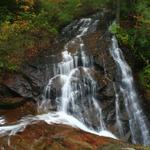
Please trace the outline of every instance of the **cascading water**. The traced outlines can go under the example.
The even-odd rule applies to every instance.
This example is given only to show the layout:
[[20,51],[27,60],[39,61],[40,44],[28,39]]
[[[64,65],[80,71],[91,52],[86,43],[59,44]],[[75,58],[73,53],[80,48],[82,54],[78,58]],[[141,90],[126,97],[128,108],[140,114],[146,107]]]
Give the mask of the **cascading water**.
[[[44,100],[43,98],[42,104],[39,104],[39,108],[45,111],[45,110],[48,111],[49,107],[52,101],[57,101],[57,107],[56,111],[62,112],[73,116],[79,120],[91,129],[96,131],[99,132],[106,129],[101,110],[100,106],[97,102],[95,98],[95,90],[97,85],[93,78],[91,74],[92,70],[92,59],[89,58],[91,57],[86,56],[84,49],[85,49],[83,39],[82,41],[82,36],[86,34],[87,33],[89,28],[92,28],[92,32],[93,31],[96,24],[97,24],[98,20],[94,21],[90,18],[85,18],[87,19],[82,19],[78,22],[80,26],[77,32],[78,33],[75,38],[74,38],[70,41],[64,46],[64,50],[62,53],[62,62],[58,63],[58,64],[55,69],[59,74],[60,75],[56,74],[53,78],[50,79],[49,83],[45,89],[44,96]],[[59,80],[60,80],[65,84],[62,84],[60,95],[58,93],[54,100],[52,100],[51,95],[51,89],[54,82],[53,82],[59,75]],[[79,45],[76,50],[76,54],[73,56],[69,52],[69,47],[71,44],[75,44]],[[96,114],[94,118],[92,114]]]
[[[114,36],[112,39],[112,47],[110,50],[110,52],[112,56],[115,61],[118,68],[118,73],[120,74],[121,78],[121,80],[118,85],[121,93],[122,93],[124,100],[126,110],[128,114],[129,120],[129,124],[131,132],[132,140],[133,143],[139,143],[142,141],[143,144],[146,145],[150,145],[150,136],[149,129],[147,124],[147,120],[139,104],[139,99],[134,86],[134,80],[133,82],[132,72],[129,66],[126,62],[124,58],[123,54],[121,50],[118,46],[117,40]],[[120,108],[116,107],[117,111],[117,116],[120,130],[122,131],[122,128],[121,123],[119,117],[119,109]],[[118,95],[116,95],[116,101],[118,107]],[[117,92],[116,94],[118,94]]]
[[118,128],[119,132],[119,136],[122,137],[124,136],[124,132],[123,125],[120,118],[121,115],[120,114],[119,99],[119,94],[117,92],[115,83],[113,83],[113,85],[115,93],[115,103],[116,117],[116,121]]
[[[62,61],[56,64],[55,62],[53,65],[53,77],[49,81],[43,93],[42,101],[39,101],[38,106],[38,111],[45,114],[34,116],[22,118],[19,122],[18,120],[18,124],[5,126],[0,127],[0,135],[5,135],[7,134],[12,135],[17,133],[15,132],[21,131],[29,124],[35,123],[39,120],[43,120],[50,124],[53,123],[60,123],[70,125],[79,128],[83,130],[94,134],[116,138],[113,134],[106,130],[106,126],[103,119],[102,110],[100,106],[95,97],[95,91],[97,87],[97,84],[93,77],[93,71],[92,69],[93,65],[93,61],[91,57],[86,55],[85,50],[84,42],[82,36],[90,32],[95,32],[98,20],[93,20],[90,18],[86,18],[80,20],[73,28],[73,30],[76,30],[75,37],[71,40],[64,46],[64,50],[62,53]],[[70,48],[73,44],[76,48],[73,54],[70,49]]]

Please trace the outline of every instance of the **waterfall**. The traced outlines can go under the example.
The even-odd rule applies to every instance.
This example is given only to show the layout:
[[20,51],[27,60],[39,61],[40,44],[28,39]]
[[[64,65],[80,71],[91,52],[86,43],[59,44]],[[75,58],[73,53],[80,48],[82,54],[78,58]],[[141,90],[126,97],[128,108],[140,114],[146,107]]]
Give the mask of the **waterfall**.
[[[81,19],[77,25],[73,28],[77,28],[76,26],[80,25],[77,31],[76,30],[77,34],[73,39],[66,43],[64,47],[64,51],[62,53],[62,61],[56,65],[57,64],[53,65],[55,66],[54,70],[57,70],[58,74],[55,74],[55,76],[49,80],[49,82],[45,89],[42,102],[39,106],[40,111],[43,110],[48,112],[51,108],[53,104],[52,105],[52,101],[58,101],[57,102],[56,111],[59,112],[65,113],[69,115],[73,116],[84,124],[89,128],[98,132],[103,131],[101,130],[106,130],[106,126],[103,119],[102,110],[100,106],[95,98],[95,89],[97,88],[97,84],[95,80],[93,79],[92,74],[92,65],[93,67],[92,59],[88,56],[86,55],[84,42],[82,38],[89,30],[89,28],[91,28],[93,33],[98,21],[98,20],[93,21],[91,18],[84,18],[86,19]],[[61,86],[60,94],[56,94],[58,95],[52,100],[51,91],[53,87],[52,86],[57,78],[63,82]],[[72,44],[74,44],[78,45],[74,55],[69,52]],[[94,118],[92,114],[96,114]]]
[[[64,30],[63,35],[67,34],[71,35],[63,48],[62,53],[58,55],[59,58],[57,62],[52,60],[51,63],[52,68],[51,71],[52,76],[48,78],[49,80],[43,91],[41,100],[38,101],[38,111],[40,115],[32,116],[27,116],[19,120],[16,124],[10,125],[5,125],[5,117],[0,117],[0,136],[7,135],[13,135],[20,131],[22,131],[27,125],[35,123],[42,120],[50,124],[54,124],[52,123],[70,125],[79,128],[87,132],[102,136],[111,137],[117,139],[108,129],[115,132],[120,138],[126,135],[126,129],[125,124],[122,119],[125,116],[121,113],[127,113],[127,118],[129,126],[128,130],[130,130],[133,143],[142,143],[145,145],[150,145],[150,134],[148,129],[147,120],[140,106],[138,96],[135,89],[131,69],[125,60],[122,52],[118,45],[117,41],[115,37],[112,38],[110,52],[108,57],[112,60],[109,56],[111,55],[117,67],[119,77],[118,82],[112,82],[112,78],[108,79],[109,73],[107,69],[109,69],[106,57],[109,51],[102,51],[101,56],[101,63],[103,71],[96,71],[94,56],[90,56],[87,52],[85,41],[85,36],[96,31],[99,20],[91,18],[85,18],[77,21],[73,24],[67,26]],[[126,112],[122,111],[122,106],[124,107]],[[108,80],[109,84],[101,82],[107,82]]]
[[[141,142],[141,140],[144,145],[149,145],[150,143],[150,135],[146,117],[143,112],[142,108],[140,107],[139,100],[138,96],[135,89],[134,82],[131,69],[125,60],[123,54],[121,50],[118,46],[117,40],[114,36],[112,39],[112,47],[110,50],[110,52],[113,58],[116,63],[118,70],[119,73],[121,77],[119,84],[119,88],[121,93],[122,93],[124,100],[125,107],[128,114],[129,120],[129,124],[132,138],[132,142],[136,144]],[[116,107],[117,111],[117,112],[116,112],[119,123],[120,124],[119,113],[117,113],[119,110],[119,109],[120,108]],[[118,105],[118,98],[116,98],[117,107]],[[120,126],[120,130],[121,130],[122,127]],[[115,96],[118,97],[118,96],[119,95]]]
[[123,125],[120,118],[121,114],[120,112],[120,108],[119,105],[120,107],[119,102],[119,94],[117,92],[115,83],[113,83],[113,85],[115,93],[115,103],[116,117],[116,121],[119,132],[119,136],[122,137],[124,136],[124,132]]
[[[13,135],[20,131],[22,131],[28,124],[32,124],[40,120],[44,120],[46,122],[50,124],[55,123],[59,123],[74,126],[72,127],[77,127],[85,131],[102,136],[111,137],[117,139],[111,132],[107,131],[106,125],[104,121],[101,107],[96,98],[96,90],[98,85],[95,79],[94,80],[93,58],[87,55],[85,49],[86,49],[83,38],[88,33],[96,31],[98,20],[93,19],[89,18],[85,18],[80,20],[68,31],[67,27],[66,29],[68,33],[71,30],[75,30],[73,38],[66,43],[63,50],[61,54],[61,61],[57,63],[52,64],[53,68],[53,77],[49,79],[49,81],[45,88],[42,96],[42,100],[38,102],[38,110],[41,115],[26,117],[19,120],[17,124],[13,125],[9,125],[0,127],[0,135]],[[72,47],[75,47],[75,49],[72,53]]]

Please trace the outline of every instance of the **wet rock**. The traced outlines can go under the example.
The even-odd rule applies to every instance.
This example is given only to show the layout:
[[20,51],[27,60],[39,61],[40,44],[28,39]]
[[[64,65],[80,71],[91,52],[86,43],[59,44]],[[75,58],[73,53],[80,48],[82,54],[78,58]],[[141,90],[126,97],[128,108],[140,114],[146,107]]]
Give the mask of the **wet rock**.
[[[23,117],[27,116],[28,115],[33,115],[37,114],[37,110],[36,105],[33,101],[28,100],[24,100],[22,103],[19,99],[22,99],[20,98],[12,98],[8,100],[8,104],[6,104],[1,107],[0,108],[0,116],[4,116],[3,117],[5,120],[5,124],[10,124],[15,123],[20,119]],[[12,104],[10,103],[16,103],[14,104],[10,105]]]
[[[27,126],[25,130],[20,133],[15,134],[17,135],[6,137],[8,136],[2,137],[0,138],[0,142],[1,148],[5,149],[6,150],[12,149],[21,150],[33,149],[34,150],[44,150],[42,149],[51,150],[71,150],[69,149],[76,150],[98,150],[102,149],[102,150],[113,148],[111,149],[117,150],[114,148],[133,148],[137,146],[133,146],[122,142],[123,141],[118,141],[110,138],[102,137],[88,133],[82,131],[65,125],[49,125],[43,122],[40,122],[35,124]],[[8,138],[10,143],[8,146]]]
[[67,76],[58,75],[57,77],[56,75],[56,77],[52,79],[51,83],[49,83],[50,90],[50,94],[51,93],[53,94],[50,96],[53,96],[49,98],[54,99],[55,99],[57,95],[59,97],[60,96],[62,92],[62,88],[66,80]]
[[[69,149],[76,150],[113,150],[128,149],[143,150],[146,148],[144,147],[134,145],[130,145],[121,141],[115,140],[110,138],[102,137],[88,133],[82,131],[65,125],[49,125],[43,122],[40,122],[35,124],[27,126],[25,130],[22,132],[12,136],[7,137],[9,136],[1,137],[0,140],[0,147],[6,150],[12,149],[21,150],[33,149],[31,150],[44,150],[42,149],[49,150],[71,150]],[[10,144],[8,146],[8,139]]]
[[[38,64],[32,64],[32,62],[29,66],[29,64],[24,65],[21,69],[19,73],[15,73],[11,74],[7,73],[4,77],[0,88],[0,96],[3,97],[7,97],[12,96],[10,97],[16,96],[21,97],[27,99],[32,99],[35,101],[37,101],[39,99],[42,92],[44,88],[45,84],[47,84],[47,83],[49,79],[52,75],[50,71],[53,69],[50,69],[51,66],[46,66],[45,63],[42,67]],[[49,68],[50,70],[49,72],[47,71]]]
[[5,80],[3,80],[3,85],[13,92],[17,94],[15,95],[18,95],[25,98],[31,98],[32,96],[32,90],[30,84],[19,74],[12,74],[7,76],[9,77]]
[[107,87],[105,88],[106,89],[101,92],[104,97],[110,98],[114,98],[115,93],[114,90],[113,83],[112,82],[108,82],[107,85]]
[[[116,66],[111,56],[109,51],[111,40],[111,36],[109,35],[106,36],[105,34],[103,35],[102,31],[98,31],[96,32],[91,34],[84,37],[84,42],[86,46],[87,52],[88,54],[93,56],[94,60],[94,62],[95,68],[106,76],[111,80],[113,80],[115,78],[116,72]],[[108,36],[109,38],[107,41]]]

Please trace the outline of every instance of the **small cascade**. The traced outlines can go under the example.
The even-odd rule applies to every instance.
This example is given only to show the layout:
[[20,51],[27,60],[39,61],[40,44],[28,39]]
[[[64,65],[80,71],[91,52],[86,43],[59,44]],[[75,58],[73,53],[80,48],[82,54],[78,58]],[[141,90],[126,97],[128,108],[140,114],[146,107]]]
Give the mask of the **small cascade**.
[[117,92],[115,83],[113,83],[113,85],[115,93],[115,103],[116,117],[116,122],[119,132],[119,136],[122,137],[124,136],[124,132],[123,125],[120,118],[121,112],[120,114],[120,109],[119,96]]
[[75,67],[74,64],[74,60],[70,53],[67,51],[67,44],[65,47],[65,51],[62,52],[63,61],[62,62],[58,64],[59,73],[62,74],[69,74],[71,70]]
[[6,124],[5,123],[5,119],[4,118],[0,116],[0,125]]
[[[133,143],[141,143],[141,140],[144,145],[150,145],[150,135],[146,117],[143,112],[142,108],[141,108],[139,103],[139,99],[134,86],[134,82],[131,69],[125,60],[123,54],[121,50],[118,46],[117,40],[114,36],[112,39],[112,47],[110,50],[110,52],[112,56],[115,61],[118,68],[118,72],[121,77],[120,81],[118,87],[119,85],[120,92],[122,93],[124,100],[126,110],[128,114],[129,120],[129,124]],[[119,110],[117,106],[116,108],[116,113],[119,118],[118,110]],[[116,103],[118,103],[118,98],[116,98]]]
[[[106,129],[104,122],[102,118],[102,114],[101,109],[99,105],[94,97],[95,91],[97,85],[90,74],[88,69],[87,68],[79,67],[81,68],[77,68],[73,69],[69,75],[69,76],[62,89],[62,103],[60,111],[62,111],[72,115],[82,122],[90,128],[93,129],[97,128],[98,132],[99,131]],[[94,118],[90,115],[94,114],[96,115]],[[93,123],[94,121],[96,122],[96,126],[95,127]],[[87,110],[88,108],[88,112]]]

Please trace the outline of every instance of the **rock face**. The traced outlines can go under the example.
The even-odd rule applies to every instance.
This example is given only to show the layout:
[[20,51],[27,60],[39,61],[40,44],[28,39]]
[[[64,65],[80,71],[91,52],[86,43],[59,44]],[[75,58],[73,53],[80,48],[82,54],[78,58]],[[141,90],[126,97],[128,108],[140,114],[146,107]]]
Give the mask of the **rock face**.
[[71,127],[63,125],[49,125],[43,122],[39,122],[39,123],[31,125],[28,126],[23,132],[19,133],[14,136],[11,136],[7,137],[7,136],[0,138],[0,148],[2,149],[9,150],[13,149],[18,150],[71,150],[69,149],[76,150],[119,150],[123,149],[140,150],[144,150],[144,148],[130,145],[121,141],[114,140],[109,138],[96,136]]

